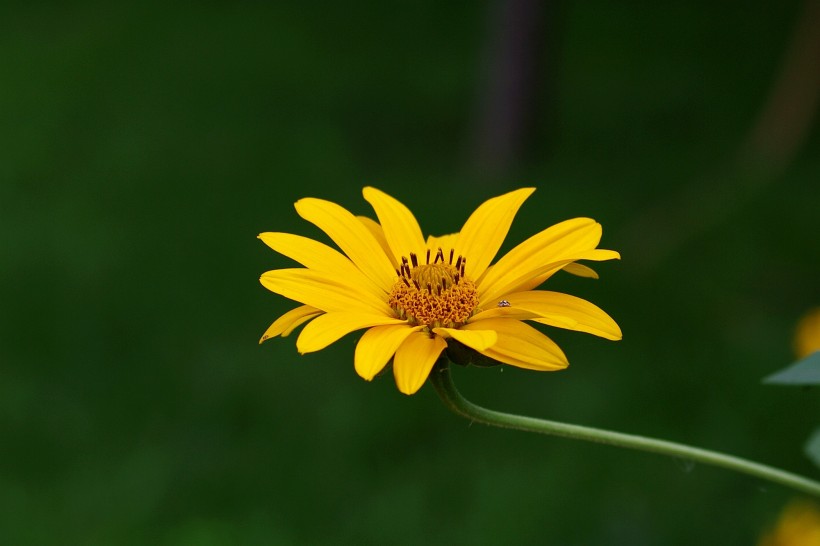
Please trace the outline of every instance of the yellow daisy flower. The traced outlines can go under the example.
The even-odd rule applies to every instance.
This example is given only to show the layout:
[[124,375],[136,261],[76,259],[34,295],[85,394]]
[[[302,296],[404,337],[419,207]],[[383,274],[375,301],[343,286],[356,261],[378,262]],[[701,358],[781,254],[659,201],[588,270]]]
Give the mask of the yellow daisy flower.
[[363,195],[373,208],[379,221],[356,216],[333,202],[307,197],[294,203],[298,214],[324,231],[343,253],[315,240],[287,233],[269,232],[258,236],[271,248],[305,267],[267,271],[260,278],[262,285],[273,292],[303,304],[280,317],[266,330],[259,343],[277,335],[286,336],[307,321],[296,342],[300,354],[321,350],[351,332],[367,328],[355,347],[354,363],[357,373],[369,382],[392,360],[394,377],[400,392],[414,394],[424,383],[437,360],[453,340],[495,361],[532,370],[559,370],[569,365],[563,352],[552,340],[524,320],[585,332],[613,340],[621,339],[621,329],[607,313],[585,300],[557,292],[534,290],[560,269],[582,276],[598,277],[592,269],[574,262],[581,260],[601,261],[620,258],[616,251],[597,249],[602,233],[601,225],[588,218],[574,218],[546,229],[524,241],[491,266],[516,213],[534,188],[519,189],[486,201],[475,210],[458,233],[425,239],[416,218],[402,203],[376,188],[364,187]]
[[816,307],[803,315],[799,321],[796,330],[794,341],[794,346],[797,357],[801,359],[810,355],[816,351],[820,350],[820,307]]
[[758,543],[759,546],[820,546],[820,511],[814,503],[802,500],[795,500],[785,507],[776,526],[762,537]]

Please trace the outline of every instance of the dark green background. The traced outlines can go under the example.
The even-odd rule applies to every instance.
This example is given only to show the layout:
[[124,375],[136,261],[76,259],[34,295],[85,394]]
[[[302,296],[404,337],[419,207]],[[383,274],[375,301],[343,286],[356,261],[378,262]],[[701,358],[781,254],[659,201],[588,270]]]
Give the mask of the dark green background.
[[817,478],[818,472],[800,451],[818,420],[818,391],[761,385],[760,379],[791,362],[791,329],[801,313],[820,301],[817,225],[820,171],[816,125],[803,137],[790,158],[768,161],[764,148],[736,159],[772,91],[803,8],[799,2],[550,3],[540,14],[543,39],[529,50],[539,61],[518,156],[505,162],[476,146],[500,16],[494,3],[424,1],[406,5],[375,3],[21,3],[0,8],[0,542],[11,545],[514,544],[584,545],[753,544],[793,493],[735,473],[648,454],[473,425],[447,411],[428,384],[412,398],[399,394],[389,375],[367,384],[352,369],[355,333],[320,353],[298,356],[294,336],[256,345],[265,327],[292,305],[257,283],[263,271],[290,265],[255,238],[263,230],[318,235],[291,207],[303,195],[326,198],[369,215],[360,187],[373,184],[411,207],[428,233],[454,232],[483,200],[520,186],[538,186],[517,217],[503,250],[566,217],[592,216],[604,224],[603,247],[622,251],[622,261],[599,264],[600,281],[560,275],[549,286],[587,298],[612,313],[624,331],[623,342],[610,342],[579,333],[551,331],[571,359],[567,371],[540,374],[511,368],[453,370],[465,395],[492,408],[676,440],[751,458]]

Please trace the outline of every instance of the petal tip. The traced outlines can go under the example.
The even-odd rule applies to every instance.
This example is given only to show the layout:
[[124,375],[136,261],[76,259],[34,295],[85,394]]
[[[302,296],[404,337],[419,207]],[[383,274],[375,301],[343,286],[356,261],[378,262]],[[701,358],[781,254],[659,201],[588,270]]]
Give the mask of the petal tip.
[[398,390],[403,394],[407,396],[411,396],[417,392],[421,387],[421,385],[415,388],[406,388],[400,385],[396,385],[398,386]]

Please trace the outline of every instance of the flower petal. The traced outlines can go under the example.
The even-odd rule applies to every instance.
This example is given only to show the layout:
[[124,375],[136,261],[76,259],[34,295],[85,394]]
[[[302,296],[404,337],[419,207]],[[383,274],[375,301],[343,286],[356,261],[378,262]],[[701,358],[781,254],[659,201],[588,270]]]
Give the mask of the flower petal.
[[300,268],[267,271],[260,278],[261,284],[273,292],[293,300],[327,312],[346,311],[379,312],[392,318],[392,312],[385,300],[364,289],[357,289],[339,282],[338,275]]
[[427,248],[435,253],[440,248],[444,249],[445,254],[448,254],[450,249],[454,249],[458,238],[458,233],[454,233],[441,236],[428,236],[426,243]]
[[408,208],[396,199],[373,187],[364,187],[363,196],[371,205],[376,213],[385,235],[393,256],[397,262],[401,261],[402,256],[409,256],[411,252],[419,256],[423,255],[426,248],[422,232],[416,219]]
[[367,330],[360,339],[356,346],[354,360],[354,365],[357,372],[361,377],[368,381],[372,380],[384,367],[393,356],[398,348],[410,334],[420,330],[423,326],[411,327],[405,323],[400,325],[389,325],[375,326]]
[[362,288],[369,287],[369,290],[375,294],[380,294],[379,289],[370,279],[360,271],[349,258],[336,250],[322,243],[309,238],[287,233],[275,232],[266,232],[258,236],[265,244],[275,251],[294,260],[312,270],[329,273],[333,273],[346,284],[353,284],[357,287]]
[[371,218],[364,216],[357,216],[357,218],[371,233],[380,245],[382,248],[385,254],[389,258],[394,269],[399,269],[399,262],[394,257],[386,238],[383,230],[380,224]]
[[351,312],[330,312],[316,318],[303,329],[297,340],[297,350],[302,354],[321,350],[350,332],[369,327],[390,324],[407,324],[402,320],[373,313]]
[[[472,316],[467,322],[470,323],[491,319],[500,318],[520,320],[525,320],[538,318],[538,314],[534,312],[511,306],[494,306],[486,309]],[[567,324],[572,324],[568,319]]]
[[270,338],[281,335],[282,337],[286,337],[297,327],[307,321],[323,313],[323,311],[307,305],[303,305],[289,311],[277,319],[265,332],[259,341],[260,344]]
[[409,395],[414,394],[425,382],[432,368],[442,352],[446,347],[446,341],[438,336],[431,337],[427,334],[422,332],[413,332],[405,340],[396,351],[393,364],[394,376],[398,389],[403,393]]
[[566,294],[549,291],[527,291],[507,295],[503,297],[511,304],[509,308],[514,308],[533,313],[537,315],[536,322],[567,329],[584,332],[612,340],[618,340],[622,338],[622,333],[620,328],[614,320],[604,311],[590,302],[580,298]]
[[568,273],[578,276],[588,278],[598,279],[599,275],[591,268],[582,264],[577,263],[573,262],[568,264],[564,266],[562,270]]
[[490,291],[501,278],[509,276],[513,272],[537,269],[544,264],[556,262],[567,256],[595,248],[600,241],[602,229],[593,219],[581,217],[565,221],[554,225],[532,236],[512,249],[497,261],[477,282],[478,289]]
[[509,230],[514,217],[522,204],[536,188],[523,188],[488,200],[478,207],[468,219],[459,234],[456,246],[456,255],[460,255],[467,259],[465,269],[466,276],[473,279],[479,278],[493,260]]
[[[621,258],[618,252],[604,249],[593,249],[565,257],[559,261],[543,264],[533,270],[522,266],[520,270],[512,270],[504,277],[499,278],[491,286],[483,285],[479,290],[480,306],[485,306],[490,302],[500,301],[508,293],[525,291],[533,289],[540,285],[556,272],[560,270],[568,264],[580,260],[586,260],[601,261]],[[531,262],[527,265],[536,265]]]
[[294,204],[299,215],[304,219],[314,224],[327,234],[356,265],[359,269],[379,287],[386,292],[390,291],[396,277],[395,271],[388,257],[370,231],[357,218],[344,208],[332,202],[314,198],[302,198]]
[[452,328],[434,328],[433,332],[445,338],[452,338],[471,348],[478,350],[483,350],[492,346],[497,341],[497,333],[491,330],[476,330],[470,331]]
[[552,371],[565,368],[568,364],[566,357],[561,349],[548,337],[534,328],[520,321],[501,318],[495,318],[467,324],[461,327],[465,330],[494,330],[498,336],[496,343],[492,346],[479,352],[492,359],[508,364],[523,368],[541,371]]

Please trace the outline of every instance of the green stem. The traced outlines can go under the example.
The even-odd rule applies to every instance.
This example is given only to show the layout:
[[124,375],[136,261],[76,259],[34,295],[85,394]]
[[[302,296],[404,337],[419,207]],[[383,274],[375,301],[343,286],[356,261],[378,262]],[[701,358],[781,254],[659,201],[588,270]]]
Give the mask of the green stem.
[[454,385],[447,360],[438,363],[430,376],[431,381],[441,399],[450,410],[473,421],[489,425],[600,443],[621,447],[652,452],[725,468],[767,480],[812,495],[820,497],[820,483],[801,476],[737,457],[677,443],[640,436],[505,413],[487,409],[472,403],[463,397]]

